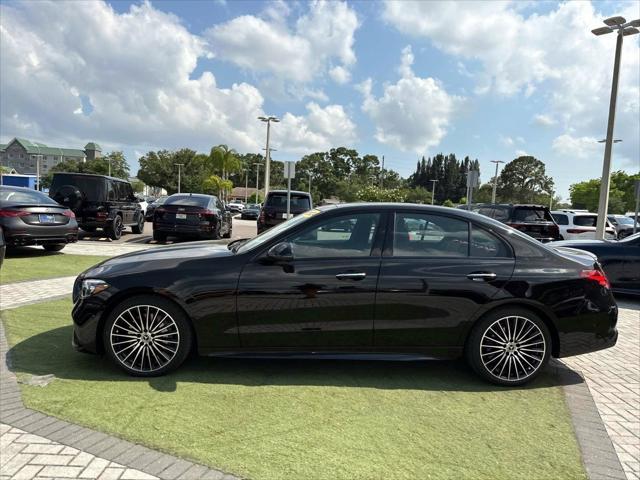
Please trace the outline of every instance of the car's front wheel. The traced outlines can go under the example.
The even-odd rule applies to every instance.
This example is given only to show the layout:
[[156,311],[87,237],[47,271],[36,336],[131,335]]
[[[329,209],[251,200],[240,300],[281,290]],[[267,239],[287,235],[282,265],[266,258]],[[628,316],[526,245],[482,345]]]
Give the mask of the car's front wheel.
[[103,341],[108,355],[115,364],[131,375],[138,376],[157,376],[162,375],[180,366],[187,357],[191,349],[192,341],[191,329],[185,314],[172,302],[163,298],[151,295],[139,295],[128,299],[119,304],[110,314],[104,326]]
[[474,328],[467,342],[466,349],[467,361],[477,374],[494,383],[507,386],[517,386],[527,383],[537,376],[548,362],[551,351],[551,338],[548,328],[540,318],[529,310],[517,308],[506,308],[491,312],[482,318]]

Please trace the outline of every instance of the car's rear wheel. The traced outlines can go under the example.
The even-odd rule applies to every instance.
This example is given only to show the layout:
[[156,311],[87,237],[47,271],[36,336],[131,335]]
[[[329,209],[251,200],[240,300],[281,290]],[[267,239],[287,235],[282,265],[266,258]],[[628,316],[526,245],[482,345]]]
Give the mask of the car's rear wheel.
[[60,251],[67,245],[65,244],[47,244],[43,245],[44,250],[50,252],[55,252]]
[[513,386],[525,384],[537,376],[548,362],[551,348],[551,337],[548,329],[544,322],[531,311],[519,308],[506,308],[491,312],[482,318],[474,328],[467,342],[466,349],[467,360],[476,373],[489,381],[500,385]]
[[221,238],[221,223],[222,222],[218,221],[215,226],[212,234],[212,238],[215,240],[217,240]]
[[109,226],[106,231],[108,237],[113,240],[117,240],[121,238],[123,227],[123,221],[121,215],[116,215]]
[[145,223],[144,216],[140,213],[138,223],[134,226],[132,228],[132,232],[135,234],[139,234],[143,233],[144,227],[144,221]]
[[227,239],[231,238],[232,234],[232,227],[230,224],[228,230],[223,236],[223,238]]
[[180,366],[190,353],[192,342],[191,328],[185,315],[175,304],[163,298],[151,295],[139,295],[128,299],[119,304],[110,314],[104,326],[103,341],[108,355],[113,362],[128,373],[135,376],[157,376],[162,375]]

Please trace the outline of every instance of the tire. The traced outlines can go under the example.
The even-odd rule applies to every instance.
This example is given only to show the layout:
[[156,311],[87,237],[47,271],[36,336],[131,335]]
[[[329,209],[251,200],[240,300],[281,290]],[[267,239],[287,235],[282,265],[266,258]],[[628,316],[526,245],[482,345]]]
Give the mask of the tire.
[[218,221],[214,230],[212,234],[212,239],[215,240],[219,240],[221,237],[221,225],[220,221]]
[[144,218],[145,217],[140,214],[138,222],[135,226],[132,227],[132,232],[135,234],[139,234],[143,233],[144,227],[144,222],[145,222]]
[[496,384],[506,386],[518,386],[529,382],[539,375],[549,361],[552,345],[550,332],[544,322],[535,314],[529,310],[516,307],[506,307],[488,313],[477,322],[468,338],[465,351],[467,361],[474,371],[484,379]]
[[223,235],[223,238],[228,239],[230,239],[232,235],[232,226],[230,225],[228,229],[228,232]]
[[114,364],[132,376],[151,377],[163,375],[179,367],[188,356],[192,348],[193,336],[190,324],[184,312],[172,302],[159,296],[149,295],[137,295],[118,304],[108,316],[103,329],[103,344],[109,358]]
[[155,241],[164,243],[167,239],[167,235],[163,233],[155,231],[153,231],[153,240]]
[[117,240],[121,238],[123,227],[123,223],[121,215],[116,215],[109,226],[105,230],[109,238],[113,240]]
[[57,252],[62,250],[66,245],[67,244],[47,244],[43,245],[44,250],[50,252]]

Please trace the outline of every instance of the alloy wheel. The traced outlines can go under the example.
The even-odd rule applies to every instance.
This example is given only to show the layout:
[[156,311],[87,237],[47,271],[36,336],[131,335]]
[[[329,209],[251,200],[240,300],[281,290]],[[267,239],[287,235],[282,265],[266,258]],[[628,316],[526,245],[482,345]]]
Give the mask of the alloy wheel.
[[521,381],[533,375],[543,364],[547,347],[544,335],[536,323],[522,316],[506,316],[495,321],[485,330],[480,343],[480,354],[483,365],[491,375],[501,380],[509,382]]
[[112,326],[109,338],[114,355],[123,365],[132,370],[143,373],[151,373],[164,367],[171,362],[176,355],[180,345],[180,336],[178,327],[175,320],[165,311],[153,305],[136,305],[125,310],[117,317]]

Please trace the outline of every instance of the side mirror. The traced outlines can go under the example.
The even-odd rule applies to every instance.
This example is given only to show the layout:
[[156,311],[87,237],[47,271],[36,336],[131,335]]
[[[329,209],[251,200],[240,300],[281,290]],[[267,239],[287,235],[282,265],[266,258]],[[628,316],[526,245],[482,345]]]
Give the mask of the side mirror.
[[289,242],[282,242],[275,245],[269,249],[266,255],[269,260],[276,263],[287,262],[293,261],[294,257],[291,245]]

